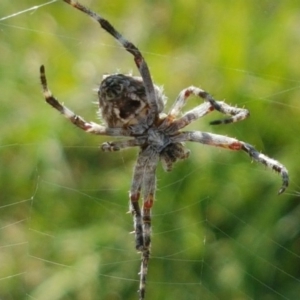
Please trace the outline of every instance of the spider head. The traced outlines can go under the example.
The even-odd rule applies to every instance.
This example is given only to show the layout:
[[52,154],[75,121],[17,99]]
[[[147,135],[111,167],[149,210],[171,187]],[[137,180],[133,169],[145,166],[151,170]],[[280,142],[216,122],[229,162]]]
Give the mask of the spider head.
[[[147,101],[145,88],[141,77],[136,77],[129,75],[115,74],[113,75],[106,75],[101,83],[98,91],[99,105],[99,112],[102,119],[106,122],[109,127],[119,127],[136,125],[145,123],[149,110],[149,106]],[[159,105],[159,113],[164,109],[165,98],[162,92],[162,89],[154,85]]]
[[160,154],[160,158],[162,163],[163,169],[167,172],[171,171],[174,163],[175,163],[179,160],[185,159],[189,157],[190,151],[191,150],[186,149],[184,145],[181,143],[171,143],[163,149],[163,150]]

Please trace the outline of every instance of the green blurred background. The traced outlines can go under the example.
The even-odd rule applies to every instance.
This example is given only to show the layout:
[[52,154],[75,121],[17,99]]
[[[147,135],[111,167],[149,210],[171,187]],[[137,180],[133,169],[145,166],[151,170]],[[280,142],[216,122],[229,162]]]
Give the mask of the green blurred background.
[[[159,166],[157,199],[153,211],[153,240],[146,295],[148,299],[300,299],[300,205],[299,188],[300,40],[300,1],[229,1],[177,0],[169,1],[147,0],[85,1],[83,3],[107,18],[142,50],[149,64],[155,83],[163,85],[168,98],[167,109],[182,89],[190,85],[201,86],[217,98],[250,110],[252,116],[246,121],[225,126],[209,126],[209,121],[221,117],[217,112],[196,122],[188,128],[232,136],[252,144],[259,150],[285,164],[289,170],[292,184],[284,195],[276,196],[281,184],[280,176],[251,161],[246,155],[195,144],[188,145],[192,152],[188,160],[176,164],[173,172],[166,174]],[[61,101],[88,120],[96,120],[95,90],[103,74],[119,71],[137,73],[132,57],[90,19],[61,1],[0,21],[0,86],[1,94],[0,127],[0,300],[24,299],[53,300],[59,299],[100,300],[137,299],[138,275],[140,256],[135,252],[131,216],[126,213],[128,209],[128,192],[137,148],[117,153],[101,153],[98,146],[109,138],[88,135],[75,128],[44,102],[39,81],[39,66],[45,63],[50,88]],[[0,18],[47,2],[42,0],[2,1],[0,5]],[[192,98],[185,110],[198,104],[200,99]]]

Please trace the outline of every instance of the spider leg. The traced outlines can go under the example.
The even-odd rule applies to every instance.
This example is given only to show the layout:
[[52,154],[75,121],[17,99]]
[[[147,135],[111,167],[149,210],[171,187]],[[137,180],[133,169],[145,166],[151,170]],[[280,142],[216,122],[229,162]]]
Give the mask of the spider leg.
[[[210,94],[203,90],[194,86],[190,86],[180,92],[178,96],[170,110],[166,119],[164,126],[168,127],[167,126],[173,122],[172,127],[179,129],[185,127],[193,121],[214,110],[216,110],[222,113],[232,117],[221,120],[212,121],[210,124],[214,125],[217,124],[225,124],[239,121],[243,120],[249,116],[249,111],[245,109],[234,107],[231,106],[222,101],[216,101]],[[178,115],[185,104],[187,100],[191,95],[197,96],[203,98],[206,102],[203,104],[201,104],[192,110],[184,114],[184,116],[174,121],[174,120]]]
[[179,142],[188,141],[197,142],[208,145],[213,146],[220,147],[232,150],[242,150],[249,154],[252,159],[262,164],[280,174],[282,178],[282,185],[277,194],[283,193],[288,186],[289,182],[289,178],[287,168],[279,162],[259,152],[251,145],[242,141],[232,138],[220,135],[197,131],[187,131],[181,133],[178,135],[170,138],[174,142]]
[[[141,252],[142,257],[140,273],[139,297],[140,300],[144,300],[145,292],[146,278],[148,270],[148,264],[150,255],[151,235],[151,209],[153,205],[155,189],[156,189],[156,179],[155,172],[160,157],[149,147],[139,153],[137,162],[134,169],[134,173],[130,193],[130,211],[132,212],[134,219],[134,228],[136,245],[136,249]],[[143,186],[143,201],[142,210],[141,210],[138,202],[140,197],[140,193]]]
[[93,122],[87,122],[81,117],[77,115],[72,111],[68,108],[59,102],[52,94],[47,85],[47,81],[44,66],[40,66],[40,78],[43,90],[43,92],[46,102],[61,113],[64,116],[71,121],[74,125],[87,132],[98,135],[119,136],[130,136],[130,131],[126,129],[122,128],[109,128]]
[[172,122],[169,121],[173,119],[174,118],[169,118],[169,115],[166,119],[166,122],[163,122],[161,126],[164,129],[170,134],[178,132],[181,129],[185,127],[191,123],[192,122],[200,118],[213,111],[214,109],[209,102],[204,102],[193,109],[184,114],[181,118],[177,119]]
[[131,187],[130,190],[130,212],[132,213],[134,221],[134,225],[135,241],[137,251],[142,251],[144,243],[142,223],[142,216],[140,207],[139,202],[141,189],[143,181],[143,178],[145,174],[144,170],[144,166],[147,159],[143,152],[140,152],[136,163],[134,169]]
[[140,146],[144,144],[145,143],[145,139],[137,139],[138,138],[134,139],[120,141],[106,142],[105,142],[101,145],[101,149],[106,152],[114,151],[118,151],[122,149],[131,147]]
[[151,211],[153,204],[155,195],[156,185],[156,176],[155,174],[157,165],[159,161],[159,156],[149,148],[148,160],[144,168],[143,187],[143,202],[142,213],[143,229],[144,247],[142,253],[142,259],[140,273],[140,286],[139,288],[140,300],[144,299],[145,293],[146,278],[148,271],[148,264],[150,256],[151,236]]
[[62,0],[65,2],[85,13],[98,22],[102,28],[115,38],[126,50],[134,56],[134,60],[138,68],[142,78],[143,78],[143,82],[145,87],[147,99],[149,102],[150,110],[148,120],[148,124],[152,124],[158,111],[158,105],[154,87],[153,83],[148,66],[145,60],[140,51],[136,46],[121,35],[108,21],[86,7],[82,5],[76,1],[70,0]]

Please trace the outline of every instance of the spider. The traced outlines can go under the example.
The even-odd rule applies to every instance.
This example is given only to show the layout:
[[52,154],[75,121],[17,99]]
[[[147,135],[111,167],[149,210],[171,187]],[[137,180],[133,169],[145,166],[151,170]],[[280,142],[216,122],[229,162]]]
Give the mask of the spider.
[[[83,12],[98,22],[100,26],[117,40],[133,57],[141,77],[135,77],[131,75],[116,74],[104,76],[98,90],[99,108],[99,114],[102,121],[102,125],[92,122],[88,122],[58,101],[48,89],[44,66],[40,66],[40,78],[46,102],[57,110],[76,126],[88,133],[117,137],[129,137],[125,140],[106,142],[101,145],[102,151],[118,151],[125,148],[136,147],[140,149],[133,173],[129,196],[130,202],[130,211],[133,215],[135,239],[135,247],[141,254],[141,259],[139,291],[139,299],[143,300],[145,296],[145,289],[151,241],[151,212],[154,200],[156,188],[156,169],[160,160],[165,171],[170,171],[175,162],[187,158],[189,154],[183,143],[189,141],[232,150],[241,150],[245,152],[253,159],[280,174],[283,182],[278,194],[283,193],[289,184],[288,172],[284,165],[257,151],[252,145],[230,137],[199,131],[180,131],[194,121],[215,110],[228,116],[224,119],[211,122],[212,125],[232,123],[246,119],[249,115],[248,110],[231,106],[222,101],[217,101],[206,91],[197,87],[191,86],[181,91],[168,113],[163,113],[166,98],[162,89],[153,83],[147,63],[138,48],[132,43],[123,37],[110,23],[99,15],[74,0],[62,0]],[[186,102],[191,95],[202,98],[205,102],[179,116]],[[138,202],[142,193],[142,205]]]

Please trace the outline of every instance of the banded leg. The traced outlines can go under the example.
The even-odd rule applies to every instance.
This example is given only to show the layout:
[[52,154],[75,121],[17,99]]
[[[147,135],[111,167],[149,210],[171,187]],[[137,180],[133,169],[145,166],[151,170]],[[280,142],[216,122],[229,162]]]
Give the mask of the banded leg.
[[[136,245],[136,249],[141,252],[141,266],[139,274],[140,275],[139,294],[139,299],[143,300],[145,296],[146,277],[148,272],[148,264],[150,256],[151,234],[151,209],[153,204],[156,181],[155,173],[159,157],[156,153],[152,153],[151,148],[145,148],[139,155],[134,171],[131,189],[130,190],[130,211],[132,212],[134,220],[134,228]],[[141,210],[138,202],[140,197],[141,188],[143,188],[143,201],[142,210]]]
[[102,151],[107,152],[118,151],[125,148],[140,146],[145,143],[145,140],[140,139],[131,139],[129,140],[118,141],[108,142],[104,142],[101,146]]
[[76,1],[70,0],[62,0],[65,2],[85,13],[98,22],[101,27],[111,35],[130,53],[134,56],[134,60],[143,80],[146,92],[147,99],[149,102],[150,110],[148,122],[151,124],[154,122],[155,115],[158,111],[158,105],[154,87],[153,83],[148,66],[145,60],[140,51],[136,46],[121,35],[108,21],[86,7],[82,5]]
[[210,124],[214,125],[219,124],[225,124],[239,121],[243,120],[249,116],[249,110],[235,107],[231,106],[222,101],[216,101],[210,94],[203,90],[197,87],[191,86],[181,91],[174,103],[168,114],[167,122],[171,123],[178,115],[183,107],[186,103],[187,99],[192,95],[200,97],[206,101],[204,104],[201,104],[192,110],[187,112],[184,116],[173,122],[175,127],[179,129],[184,127],[193,121],[201,117],[214,110],[216,110],[222,113],[232,117],[221,120],[212,121]]
[[143,230],[143,234],[144,246],[141,254],[142,256],[141,266],[140,273],[140,279],[139,294],[140,300],[143,300],[145,296],[146,279],[148,271],[148,264],[150,256],[151,236],[151,211],[153,204],[155,195],[156,185],[156,176],[155,174],[157,166],[159,160],[159,156],[155,153],[151,153],[151,150],[149,149],[148,157],[148,161],[147,161],[143,171],[144,172],[143,181],[143,201],[142,214]]
[[181,133],[178,135],[171,138],[172,141],[177,142],[181,142],[188,141],[197,142],[208,145],[213,146],[220,147],[232,150],[242,150],[246,152],[252,159],[262,164],[280,174],[282,178],[282,185],[277,194],[283,193],[288,186],[289,182],[289,178],[287,168],[279,162],[259,152],[251,145],[242,141],[232,138],[220,135],[203,132],[195,131],[187,131]]
[[143,151],[139,155],[134,169],[132,183],[130,190],[130,211],[133,216],[134,229],[135,239],[135,246],[138,251],[142,251],[144,246],[143,230],[142,221],[142,216],[140,207],[139,202],[144,173],[144,164],[147,158],[143,156]]
[[48,88],[44,65],[42,66],[40,68],[40,78],[42,86],[45,99],[47,103],[57,110],[73,124],[86,132],[98,135],[119,136],[130,136],[130,131],[126,129],[122,128],[109,128],[93,122],[87,122],[81,117],[77,115],[72,111],[68,108],[62,104],[56,99]]

